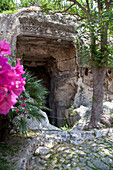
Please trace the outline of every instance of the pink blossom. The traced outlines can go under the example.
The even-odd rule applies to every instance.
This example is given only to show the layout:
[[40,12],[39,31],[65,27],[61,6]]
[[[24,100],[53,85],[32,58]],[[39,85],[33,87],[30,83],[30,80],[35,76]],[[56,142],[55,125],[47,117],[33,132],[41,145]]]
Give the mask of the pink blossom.
[[25,78],[19,77],[15,80],[15,85],[11,87],[13,88],[11,89],[15,94],[15,95],[19,96],[22,92],[23,91],[26,89],[24,88],[25,82]]
[[25,104],[21,104],[22,107],[25,107],[27,105]]
[[20,98],[19,100],[22,101],[24,100]]
[[0,71],[0,84],[4,84],[8,82],[9,81],[7,71]]
[[11,68],[11,67],[8,62],[8,58],[7,58],[2,55],[1,57],[0,55],[0,84],[4,84],[9,82],[8,73],[8,72]]
[[16,112],[19,112],[18,108],[17,110],[16,108]]
[[5,87],[2,87],[1,85],[0,90],[0,103],[3,99],[4,100],[5,97],[8,91],[9,90]]
[[18,75],[19,74],[24,74],[26,72],[23,70],[23,66],[19,64],[21,63],[20,62],[17,58],[17,64],[15,68],[15,69]]
[[29,100],[26,98],[24,98],[24,100]]
[[6,57],[2,54],[1,53],[8,54],[10,54],[10,45],[3,41],[0,41],[0,111],[1,114],[5,114],[5,115],[9,112],[10,108],[13,108],[13,105],[16,104],[17,100],[16,100],[20,94],[21,94],[23,90],[25,90],[24,86],[25,84],[25,79],[27,78],[22,78],[22,76],[20,75],[24,74],[23,68],[20,64],[19,59],[16,67],[9,66],[11,65],[8,62],[8,58]]
[[6,70],[11,69],[11,67],[9,63],[8,62],[8,58],[6,57],[3,56],[5,55],[1,55],[0,58],[0,70],[3,70],[1,69]]
[[13,107],[14,103],[15,105],[17,101],[14,94],[12,93],[14,92],[10,92],[7,97],[6,95],[5,98],[1,101],[0,102],[0,113],[6,115],[9,111],[12,105]]
[[11,105],[11,109],[14,109],[16,107],[12,106]]
[[0,40],[0,54],[2,54],[11,55],[10,46],[9,44],[2,40],[1,42]]

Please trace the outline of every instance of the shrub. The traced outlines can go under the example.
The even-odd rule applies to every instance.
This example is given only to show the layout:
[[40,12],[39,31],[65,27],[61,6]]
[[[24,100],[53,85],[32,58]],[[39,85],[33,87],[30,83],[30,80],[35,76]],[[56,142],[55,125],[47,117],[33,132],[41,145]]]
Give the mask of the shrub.
[[[25,91],[23,91],[17,100],[17,102],[14,108],[10,110],[10,112],[8,114],[9,117],[11,122],[13,122],[12,125],[15,129],[15,130],[20,131],[24,133],[28,130],[28,128],[26,119],[33,118],[35,118],[40,121],[40,120],[45,118],[44,117],[41,113],[40,115],[40,109],[48,110],[46,109],[48,109],[45,105],[46,100],[46,96],[48,93],[45,87],[43,86],[41,81],[36,79],[38,78],[37,77],[32,75],[29,71],[26,70],[24,75],[26,78],[26,80]],[[15,118],[16,117],[16,118],[14,122],[13,119]],[[17,117],[15,116],[19,116]]]
[[17,7],[15,3],[14,4],[13,0],[1,0],[0,5],[0,12],[10,10],[15,10]]

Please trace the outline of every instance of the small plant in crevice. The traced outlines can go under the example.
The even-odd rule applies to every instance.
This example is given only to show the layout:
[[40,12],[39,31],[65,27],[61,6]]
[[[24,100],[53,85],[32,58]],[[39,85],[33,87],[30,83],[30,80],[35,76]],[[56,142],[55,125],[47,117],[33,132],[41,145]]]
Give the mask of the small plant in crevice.
[[74,106],[72,104],[70,108],[69,107],[70,116],[75,116],[76,115],[76,111],[74,110]]
[[66,131],[71,129],[73,127],[71,127],[67,124],[63,125],[65,126],[60,127],[62,131],[63,130]]

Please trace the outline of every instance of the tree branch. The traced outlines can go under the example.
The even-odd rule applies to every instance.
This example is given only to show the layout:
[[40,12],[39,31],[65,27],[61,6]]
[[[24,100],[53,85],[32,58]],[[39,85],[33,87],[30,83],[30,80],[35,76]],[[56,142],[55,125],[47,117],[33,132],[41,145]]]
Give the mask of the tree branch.
[[108,6],[109,4],[107,0],[105,0],[106,9],[110,8]]
[[68,7],[68,8],[63,11],[57,11],[52,14],[59,13],[64,13],[68,11],[71,7],[75,5],[75,3],[73,3],[73,4]]
[[[80,16],[76,11],[76,14],[73,8],[71,9],[74,11],[74,15],[79,17],[81,19],[79,20],[87,19],[89,19],[83,16]],[[74,7],[76,10],[77,12],[78,10],[76,6],[75,5]],[[69,14],[71,14],[70,12]]]
[[88,12],[90,15],[90,9],[88,0],[86,0]]
[[110,5],[112,1],[113,0],[111,0],[107,3],[109,3],[109,7]]
[[[73,13],[67,13],[67,14],[64,14],[64,15],[71,15],[75,17],[75,16],[78,16],[79,17],[79,19],[78,18],[76,18],[77,21],[83,21],[84,19],[89,19],[85,17],[82,17],[78,13],[73,14]],[[63,15],[63,14],[62,15]]]
[[101,0],[98,0],[98,10],[101,11],[101,2],[102,4]]
[[[76,20],[80,21],[84,19],[89,19],[83,16],[82,18],[78,13],[73,14],[75,13],[67,13],[74,16],[79,16],[77,17],[81,18]],[[62,13],[62,14],[66,12],[74,5],[76,4],[74,2],[73,4],[66,9],[67,10],[61,11],[57,11],[52,13],[52,14],[61,13]],[[75,8],[77,9],[76,6]],[[73,8],[72,9],[73,11]]]
[[73,2],[77,5],[85,12],[88,17],[89,18],[90,18],[90,14],[80,3],[76,0],[69,0],[67,1]]
[[109,2],[106,0],[105,1],[106,9],[108,10],[112,1],[112,0],[109,1]]

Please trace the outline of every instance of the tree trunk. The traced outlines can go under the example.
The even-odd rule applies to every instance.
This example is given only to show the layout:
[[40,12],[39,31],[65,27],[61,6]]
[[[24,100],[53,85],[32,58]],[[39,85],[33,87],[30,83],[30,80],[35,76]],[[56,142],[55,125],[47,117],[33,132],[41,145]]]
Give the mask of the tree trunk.
[[103,87],[106,71],[106,67],[102,68],[100,68],[96,66],[94,67],[92,67],[93,81],[93,92],[92,107],[91,121],[90,124],[91,126],[96,127],[98,128],[100,121],[101,117],[103,113],[103,99],[104,95],[103,91]]
[[104,98],[103,86],[106,73],[106,67],[100,68],[96,66],[94,67],[92,67],[93,81],[93,90],[92,107],[92,111],[91,116],[90,123],[83,128],[86,130],[94,128],[102,128],[102,124],[99,123],[101,123],[105,124],[105,125],[110,127],[112,122],[113,122],[113,116],[109,114],[107,114],[107,115],[103,113],[103,96]]

